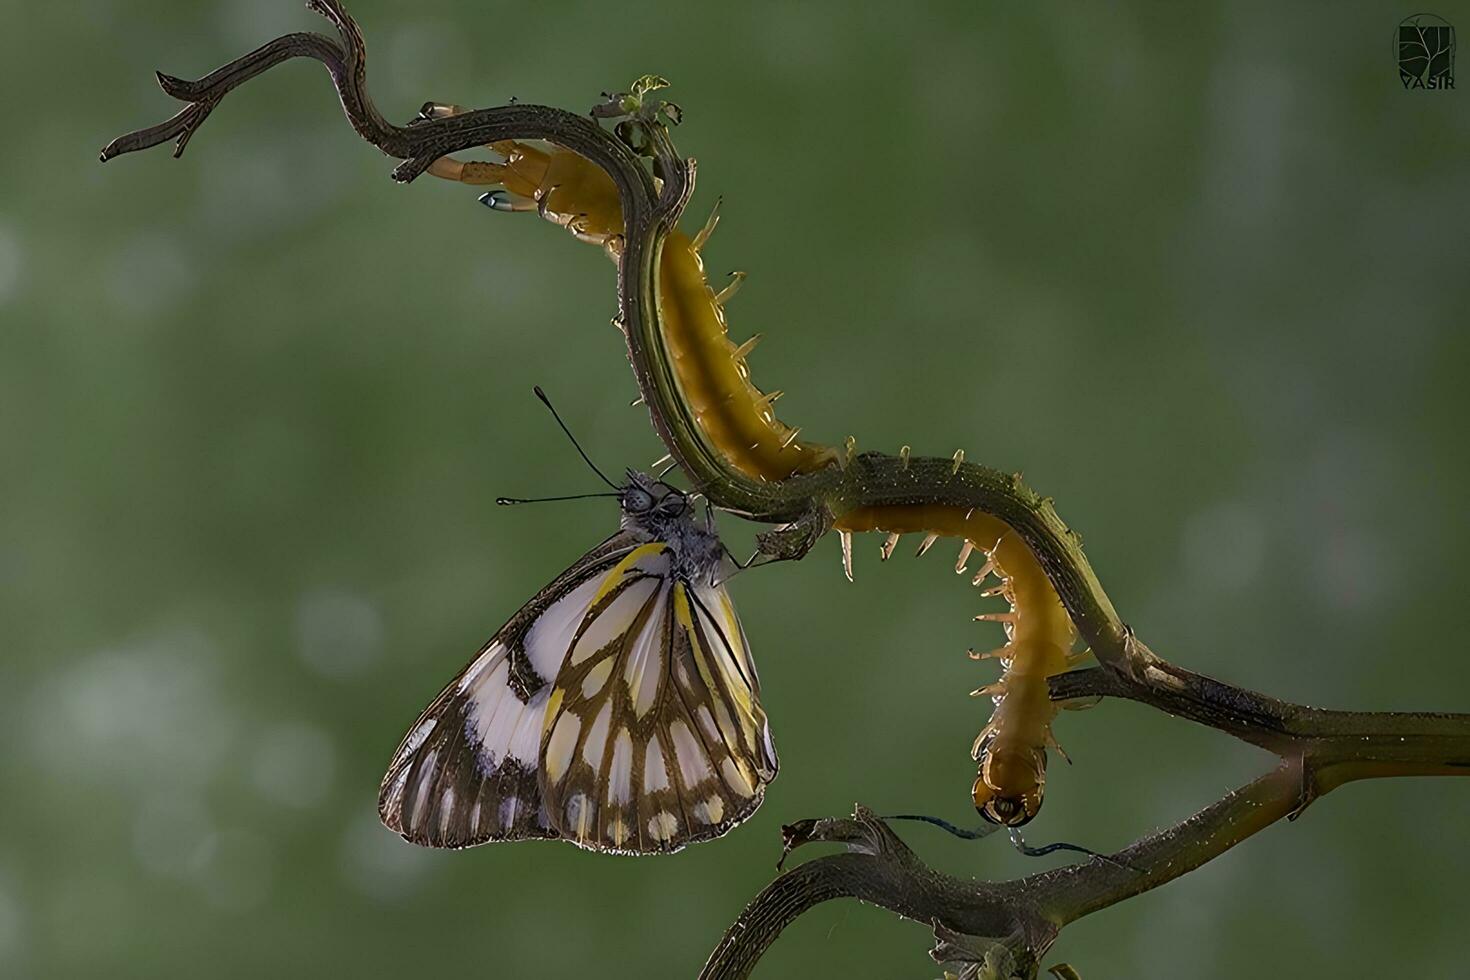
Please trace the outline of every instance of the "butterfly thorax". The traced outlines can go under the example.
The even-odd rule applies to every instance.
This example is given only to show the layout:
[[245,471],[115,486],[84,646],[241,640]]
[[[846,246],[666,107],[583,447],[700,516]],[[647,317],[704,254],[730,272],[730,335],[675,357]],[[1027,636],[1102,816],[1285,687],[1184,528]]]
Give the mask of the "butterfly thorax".
[[688,496],[677,489],[644,473],[628,470],[629,483],[620,491],[621,527],[643,542],[660,542],[666,546],[670,554],[673,574],[694,584],[711,585],[716,581],[723,560],[723,548],[713,526],[697,524]]

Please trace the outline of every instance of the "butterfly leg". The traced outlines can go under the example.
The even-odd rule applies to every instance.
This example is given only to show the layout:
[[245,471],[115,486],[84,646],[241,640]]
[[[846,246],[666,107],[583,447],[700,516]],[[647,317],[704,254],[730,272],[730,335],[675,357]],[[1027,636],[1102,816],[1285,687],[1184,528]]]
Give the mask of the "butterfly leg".
[[[719,546],[724,556],[737,571],[743,571],[779,560],[766,555],[759,550],[753,553],[750,558],[743,561],[736,556],[721,539]],[[705,524],[706,530],[713,532],[715,528],[714,508],[706,497],[705,502]]]
[[759,551],[776,559],[798,559],[804,557],[811,549],[819,538],[831,528],[833,521],[830,511],[824,505],[807,512],[792,522],[756,535]]
[[739,571],[743,571],[775,563],[784,559],[772,557],[758,550],[743,562],[730,551],[722,542],[721,547],[725,555]]

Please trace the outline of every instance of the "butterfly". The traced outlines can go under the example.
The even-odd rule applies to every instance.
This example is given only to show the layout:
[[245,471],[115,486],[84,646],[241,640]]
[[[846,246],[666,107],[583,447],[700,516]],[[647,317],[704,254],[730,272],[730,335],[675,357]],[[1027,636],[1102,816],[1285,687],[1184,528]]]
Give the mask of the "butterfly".
[[688,495],[650,475],[629,470],[627,484],[615,488],[621,512],[621,529],[586,553],[509,619],[423,713],[395,753],[381,786],[378,811],[384,824],[412,843],[458,849],[496,840],[563,839],[588,850],[626,854],[664,853],[721,836],[755,812],[779,767],[746,637],[721,577],[727,554],[708,512],[697,522]]

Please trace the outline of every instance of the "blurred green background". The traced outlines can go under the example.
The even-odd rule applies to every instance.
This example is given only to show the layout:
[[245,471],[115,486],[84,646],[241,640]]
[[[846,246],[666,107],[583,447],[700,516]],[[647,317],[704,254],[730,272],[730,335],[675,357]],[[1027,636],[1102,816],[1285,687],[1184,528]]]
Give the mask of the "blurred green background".
[[[780,823],[867,805],[968,819],[969,745],[987,711],[965,694],[994,674],[962,653],[995,637],[942,555],[878,565],[876,539],[859,541],[856,585],[843,581],[834,539],[804,562],[743,575],[734,587],[761,670],[784,770],[758,815],[729,838],[663,859],[607,859],[553,843],[431,854],[378,827],[374,793],[390,752],[428,699],[519,604],[614,525],[606,501],[501,511],[495,495],[577,492],[590,478],[529,393],[539,381],[605,465],[647,465],[660,456],[615,333],[612,266],[544,222],[485,211],[470,190],[430,181],[394,186],[388,161],[350,132],[320,67],[298,61],[233,94],[177,163],[162,149],[98,165],[103,142],[175,112],[151,71],[197,76],[280,33],[322,26],[291,0],[7,2],[0,32],[5,148],[0,160],[0,574],[0,974],[6,977],[398,975],[692,977],[740,906],[772,877]],[[702,164],[692,223],[722,194],[725,218],[707,253],[712,273],[751,272],[731,311],[733,335],[768,334],[752,365],[762,387],[787,389],[782,416],[820,439],[949,455],[1021,470],[1079,531],[1116,606],[1158,652],[1185,665],[1282,696],[1341,708],[1470,710],[1466,607],[1470,119],[1465,92],[1404,92],[1393,63],[1399,4],[948,5],[355,2],[379,106],[403,121],[427,98],[486,106],[512,97],[581,109],[645,71],[668,75],[688,118],[676,137]],[[1089,977],[1450,976],[1464,973],[1470,782],[1419,780],[1353,785],[1181,881],[1071,926],[1054,951]],[[1109,703],[1058,725],[1076,765],[1054,764],[1047,807],[1028,834],[1109,849],[1186,815],[1270,765],[1260,752],[1131,705]],[[773,948],[758,976],[930,977],[926,928],[841,902],[806,915]],[[940,868],[992,878],[1040,869],[996,839],[968,845],[919,827],[905,835]],[[1433,8],[1470,30],[1470,3]]]

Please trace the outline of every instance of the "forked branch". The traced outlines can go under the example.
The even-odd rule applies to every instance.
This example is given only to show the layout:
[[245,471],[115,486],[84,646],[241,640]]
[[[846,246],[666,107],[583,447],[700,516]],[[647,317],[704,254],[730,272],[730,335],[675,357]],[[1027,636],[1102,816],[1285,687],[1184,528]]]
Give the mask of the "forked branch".
[[1139,678],[1101,667],[1053,677],[1051,694],[1058,700],[1105,696],[1124,697],[1218,729],[1281,755],[1280,766],[1176,825],[1146,837],[1109,856],[1001,883],[953,878],[930,869],[908,849],[885,822],[860,805],[852,818],[801,821],[784,829],[786,851],[812,842],[843,843],[850,853],[820,858],[784,873],[755,898],[726,933],[701,974],[702,980],[735,980],[746,977],[783,928],[813,905],[836,898],[856,898],[933,927],[939,941],[933,954],[962,975],[1031,977],[1062,928],[1076,919],[1158,887],[1198,867],[1284,817],[1292,820],[1319,796],[1353,779],[1417,775],[1470,775],[1470,714],[1332,712],[1288,703],[1194,674],[1154,658]]

